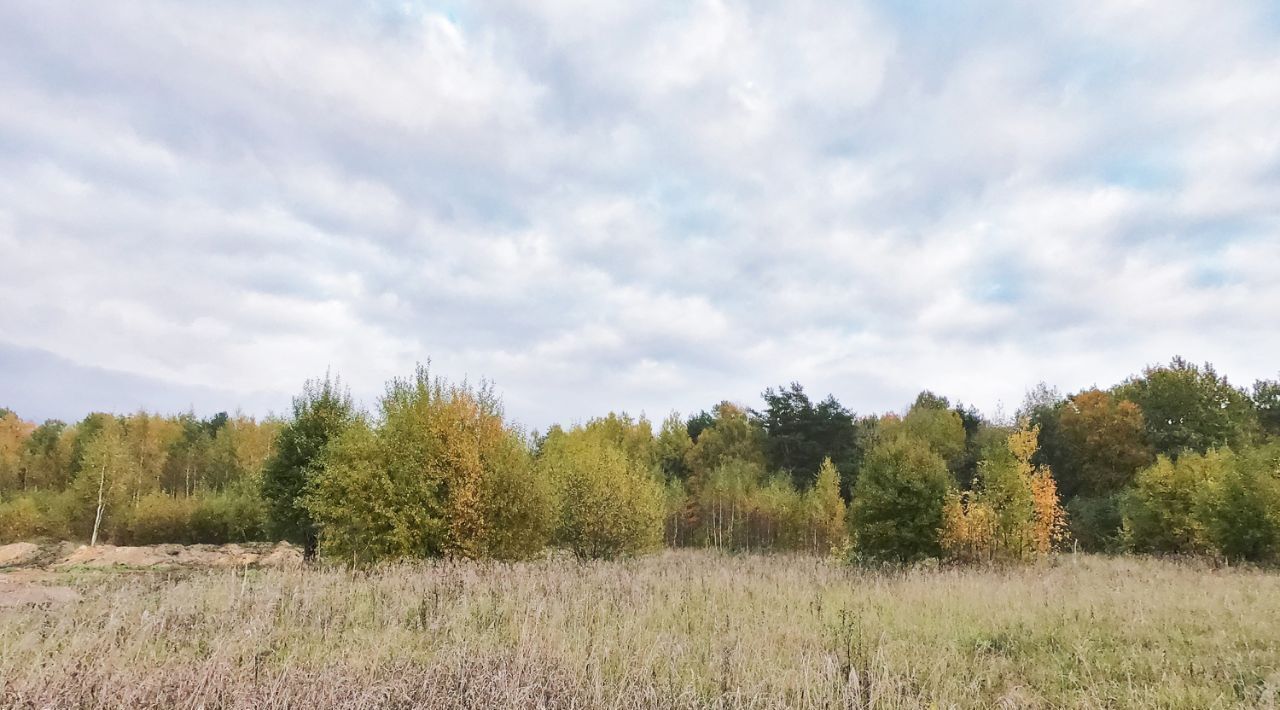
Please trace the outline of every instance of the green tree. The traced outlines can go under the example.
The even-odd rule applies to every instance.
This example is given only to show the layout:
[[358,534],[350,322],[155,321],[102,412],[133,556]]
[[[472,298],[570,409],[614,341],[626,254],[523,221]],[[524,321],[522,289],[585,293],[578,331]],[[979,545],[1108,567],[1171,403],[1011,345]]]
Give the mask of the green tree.
[[321,470],[326,450],[331,442],[352,426],[356,416],[349,392],[342,387],[339,380],[327,376],[322,380],[310,380],[305,384],[303,393],[293,399],[292,418],[279,430],[272,455],[266,460],[262,477],[262,495],[266,502],[270,535],[303,545],[305,557],[313,557],[317,549],[319,531],[306,503],[306,497],[314,480]]
[[1229,465],[1229,452],[1213,450],[1204,454],[1189,452],[1175,460],[1161,454],[1154,464],[1139,472],[1132,490],[1124,501],[1123,533],[1129,549],[1139,552],[1182,553],[1204,553],[1213,549],[1208,528],[1206,512],[1211,504],[1212,492],[1221,486]]
[[569,432],[554,430],[548,436],[538,461],[538,469],[556,485],[561,505],[555,540],[582,558],[612,558],[646,551],[661,544],[664,524],[664,489],[652,472],[626,453],[616,442],[585,429],[579,428]]
[[658,464],[667,480],[685,481],[688,477],[689,471],[686,461],[689,452],[694,445],[684,421],[674,411],[664,421],[654,445]]
[[813,474],[825,459],[831,459],[843,476],[852,476],[855,440],[853,436],[853,415],[832,396],[814,405],[799,383],[792,382],[789,387],[768,388],[762,394],[766,407],[760,412],[752,412],[753,417],[765,434],[763,443],[767,466],[772,470],[788,472],[798,490],[812,484]]
[[1148,367],[1141,377],[1131,378],[1116,388],[1113,393],[1118,398],[1136,403],[1144,416],[1148,439],[1157,453],[1176,458],[1185,451],[1204,453],[1211,449],[1226,446],[1236,447],[1248,443],[1257,421],[1252,402],[1244,392],[1233,386],[1209,364],[1199,367],[1176,356],[1168,366]]
[[904,436],[895,436],[881,441],[868,453],[856,484],[850,509],[850,516],[857,553],[866,559],[896,562],[907,562],[939,555],[941,551],[939,534],[943,521],[943,508],[952,480],[944,460],[926,443]]
[[548,486],[530,477],[527,446],[516,431],[504,423],[500,402],[485,383],[475,388],[432,378],[423,366],[411,378],[393,380],[380,402],[377,425],[358,420],[328,446],[305,505],[319,527],[321,550],[335,557],[363,563],[390,558],[449,556],[521,556],[544,548],[554,502]]
[[1280,438],[1280,380],[1257,380],[1253,387],[1252,398],[1257,414],[1260,426],[1264,434],[1271,437]]

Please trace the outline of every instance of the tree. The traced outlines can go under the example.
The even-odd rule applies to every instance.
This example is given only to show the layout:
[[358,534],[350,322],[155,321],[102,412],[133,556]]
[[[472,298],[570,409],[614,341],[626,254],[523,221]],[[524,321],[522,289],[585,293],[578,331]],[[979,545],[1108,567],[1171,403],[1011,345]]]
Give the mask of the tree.
[[29,437],[35,428],[32,424],[21,419],[13,412],[7,410],[0,418],[0,494],[9,491],[23,490],[26,486],[26,472],[22,455]]
[[924,390],[900,422],[888,426],[890,436],[898,429],[905,435],[925,443],[947,463],[949,470],[956,471],[962,463],[966,444],[966,431],[961,415],[950,409],[948,401]]
[[1130,401],[1116,399],[1106,392],[1091,388],[1074,396],[1060,409],[1059,424],[1068,452],[1062,467],[1070,467],[1070,473],[1063,477],[1075,483],[1070,493],[1093,497],[1110,495],[1129,485],[1138,471],[1152,463],[1154,454],[1147,442],[1144,418],[1138,406]]
[[33,430],[26,442],[22,467],[25,472],[25,479],[27,487],[59,490],[64,488],[70,483],[71,469],[71,438],[73,434],[64,422],[57,420],[47,420]]
[[768,468],[787,472],[798,489],[803,489],[813,481],[812,476],[825,459],[831,459],[843,476],[852,476],[854,454],[853,415],[831,395],[815,406],[798,383],[792,382],[789,387],[768,388],[761,394],[766,406],[762,412],[752,412],[752,417],[765,432],[764,449]]
[[996,451],[979,466],[979,476],[974,490],[960,494],[950,493],[946,504],[941,544],[948,554],[959,559],[988,561],[996,559],[1013,560],[1041,557],[1049,553],[1067,535],[1066,520],[1051,471],[1032,462],[1037,446],[1038,430],[1023,419],[1023,424],[1007,438],[1005,448]]
[[642,466],[613,441],[592,431],[587,427],[567,432],[556,430],[550,433],[538,461],[538,470],[556,485],[561,505],[555,540],[582,558],[611,558],[638,553],[661,544],[664,521],[664,489],[651,471]]
[[810,551],[817,553],[827,553],[844,549],[848,542],[848,534],[846,526],[846,507],[840,492],[840,474],[829,457],[822,461],[813,484],[805,495],[805,507],[807,515],[807,543]]
[[1218,375],[1210,363],[1200,367],[1176,356],[1168,366],[1148,367],[1141,377],[1131,378],[1116,388],[1113,393],[1118,399],[1126,399],[1137,404],[1145,418],[1147,437],[1157,453],[1175,458],[1185,451],[1204,453],[1213,448],[1246,444],[1257,422],[1252,402],[1244,392],[1231,385],[1225,377]]
[[757,424],[750,419],[745,409],[728,402],[723,402],[715,408],[714,423],[702,431],[697,437],[687,456],[686,462],[694,478],[707,476],[714,469],[730,460],[735,459],[763,467],[765,463],[763,448],[764,433]]
[[1256,410],[1260,427],[1265,435],[1272,437],[1280,438],[1280,380],[1257,380],[1253,387],[1252,399]]
[[279,539],[284,539],[303,545],[305,557],[314,557],[317,549],[319,531],[306,503],[306,497],[321,469],[327,446],[355,422],[356,416],[349,392],[341,387],[340,380],[327,376],[322,380],[310,380],[305,383],[303,393],[293,399],[292,417],[279,431],[272,454],[265,462],[262,479],[262,495],[267,502],[270,533]]
[[126,484],[135,477],[127,447],[118,421],[111,418],[102,420],[101,425],[81,448],[81,469],[72,485],[76,502],[76,532],[96,542],[100,532],[113,539],[127,522],[131,496]]
[[360,419],[337,436],[325,450],[322,467],[304,501],[319,529],[321,552],[360,564],[394,558],[516,556],[542,549],[553,503],[547,487],[529,479],[530,468],[524,465],[528,450],[518,431],[505,424],[499,400],[485,382],[474,388],[431,377],[426,367],[419,367],[413,377],[393,380],[379,404],[379,417],[375,425]]
[[1214,450],[1204,454],[1188,452],[1175,460],[1163,454],[1159,455],[1155,463],[1139,472],[1131,492],[1124,501],[1123,534],[1129,549],[1138,552],[1183,553],[1201,553],[1213,550],[1205,512],[1215,488],[1220,486],[1228,465],[1226,451]]
[[879,442],[868,454],[855,486],[850,512],[856,551],[866,559],[899,562],[907,562],[940,555],[939,533],[943,520],[943,507],[952,481],[945,461],[925,443],[905,436],[896,436]]
[[686,459],[690,450],[694,445],[684,422],[676,412],[672,412],[664,421],[654,444],[658,465],[668,481],[685,481],[688,477],[689,471]]

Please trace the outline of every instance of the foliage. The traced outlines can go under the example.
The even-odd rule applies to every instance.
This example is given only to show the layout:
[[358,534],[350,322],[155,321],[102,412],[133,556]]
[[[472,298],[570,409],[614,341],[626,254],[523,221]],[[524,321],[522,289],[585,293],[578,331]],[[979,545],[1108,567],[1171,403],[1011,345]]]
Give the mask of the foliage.
[[981,464],[974,490],[963,494],[952,493],[947,499],[941,536],[943,547],[949,555],[964,560],[1018,560],[1045,556],[1067,536],[1066,515],[1060,504],[1055,482],[1049,468],[1033,464],[1033,456],[1037,448],[1038,430],[1025,421],[1023,425],[1008,437],[1005,448]]
[[1271,437],[1280,438],[1280,380],[1259,380],[1254,383],[1252,394],[1252,400],[1257,413],[1260,428],[1264,434]]
[[1220,486],[1228,465],[1228,453],[1222,450],[1213,450],[1205,454],[1189,453],[1174,460],[1162,454],[1153,465],[1139,472],[1130,495],[1125,499],[1123,527],[1128,549],[1141,552],[1182,553],[1201,553],[1211,551],[1212,546],[1206,520],[1211,490]]
[[661,543],[664,524],[664,488],[651,471],[626,452],[613,437],[603,435],[603,430],[589,426],[568,432],[553,431],[544,445],[536,470],[555,484],[561,506],[555,540],[579,556],[589,558],[611,558],[634,554],[652,549]]
[[[342,431],[325,450],[322,467],[305,499],[305,506],[319,527],[322,552],[361,564],[387,558],[450,556],[475,557],[524,554],[542,547],[550,525],[544,525],[552,500],[545,485],[525,485],[533,468],[525,465],[524,441],[503,420],[500,403],[485,384],[475,389],[431,377],[426,367],[419,367],[412,378],[392,380],[380,404],[380,419],[374,424],[359,420]],[[506,528],[529,522],[530,529]]]
[[789,473],[797,489],[803,489],[811,483],[813,475],[825,460],[832,460],[842,476],[852,477],[856,441],[852,435],[853,415],[831,395],[815,405],[797,382],[788,387],[768,388],[761,394],[766,406],[762,411],[753,413],[753,417],[765,434],[763,444],[767,467],[771,470]]
[[699,433],[686,458],[692,481],[695,495],[701,481],[717,468],[730,460],[737,460],[762,467],[766,464],[763,449],[764,433],[757,423],[750,419],[746,410],[729,402],[723,402],[715,407],[715,416],[713,422]]
[[661,470],[665,479],[683,481],[689,477],[689,470],[686,459],[693,446],[693,441],[688,432],[688,428],[677,412],[672,412],[664,421],[657,437],[654,442],[654,447],[657,464]]
[[943,511],[951,481],[945,462],[928,444],[905,436],[897,436],[880,441],[868,454],[855,488],[849,514],[857,553],[866,559],[896,562],[907,562],[940,555],[939,533],[943,520]]
[[1103,496],[1115,493],[1130,484],[1137,471],[1151,464],[1155,455],[1146,441],[1144,418],[1137,405],[1127,400],[1117,400],[1109,393],[1094,389],[1076,394],[1063,407],[1060,414],[1061,433],[1068,446],[1068,465],[1074,470],[1070,477],[1080,482],[1075,492],[1088,496]]
[[1256,415],[1251,401],[1244,392],[1233,386],[1209,364],[1199,367],[1176,356],[1168,366],[1148,367],[1140,377],[1131,378],[1113,390],[1116,397],[1134,402],[1144,415],[1148,439],[1157,453],[1177,458],[1184,451],[1204,453],[1213,448],[1246,445],[1256,425]]
[[305,502],[308,490],[321,469],[324,455],[329,444],[351,425],[356,416],[349,392],[341,387],[340,381],[326,376],[324,380],[311,380],[306,383],[302,394],[294,398],[292,417],[279,431],[272,456],[266,461],[262,476],[262,495],[267,505],[270,535],[303,545],[307,557],[315,555],[318,539],[318,530]]
[[1123,518],[1122,509],[1125,493],[1117,493],[1112,495],[1093,497],[1076,496],[1066,506],[1071,538],[1085,551],[1114,553],[1122,551],[1124,544],[1122,533]]
[[806,522],[805,545],[810,552],[821,554],[843,551],[848,545],[848,532],[846,526],[846,507],[840,492],[840,474],[829,457],[822,461],[813,484],[805,494],[804,503]]

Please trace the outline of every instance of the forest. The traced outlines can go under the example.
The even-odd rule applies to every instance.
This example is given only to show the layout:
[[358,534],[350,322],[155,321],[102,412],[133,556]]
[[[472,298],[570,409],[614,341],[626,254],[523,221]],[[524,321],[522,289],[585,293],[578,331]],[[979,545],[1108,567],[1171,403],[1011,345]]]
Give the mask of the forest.
[[830,396],[816,401],[797,383],[764,390],[759,410],[726,401],[686,417],[674,412],[660,421],[619,412],[537,433],[508,420],[493,386],[454,383],[423,368],[388,383],[373,412],[359,410],[337,376],[309,381],[283,418],[91,413],[76,423],[25,421],[18,412],[0,409],[0,541],[56,539],[125,545],[289,540],[321,558],[355,564],[418,558],[528,559],[558,548],[582,558],[618,558],[667,547],[833,555],[859,563],[1006,562],[1037,559],[1057,550],[1196,556],[1265,563],[1280,560],[1280,380],[1262,380],[1242,389],[1208,365],[1175,358],[1112,385],[1065,395],[1043,384],[1032,389],[1014,416],[1000,420],[926,390],[901,412],[860,414]]

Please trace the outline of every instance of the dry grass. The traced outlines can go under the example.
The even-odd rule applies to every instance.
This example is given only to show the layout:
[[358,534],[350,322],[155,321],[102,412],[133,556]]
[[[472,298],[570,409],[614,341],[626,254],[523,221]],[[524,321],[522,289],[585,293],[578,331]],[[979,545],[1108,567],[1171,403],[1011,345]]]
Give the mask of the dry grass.
[[76,588],[82,601],[48,608],[0,609],[0,705],[7,707],[601,707],[720,708],[827,707],[1276,707],[1280,683],[1280,575],[1140,559],[1066,557],[1051,565],[1017,570],[915,570],[903,573],[871,573],[807,557],[724,556],[701,552],[670,552],[626,562],[441,563],[383,567],[368,573],[329,569],[186,573],[60,572],[55,582]]

